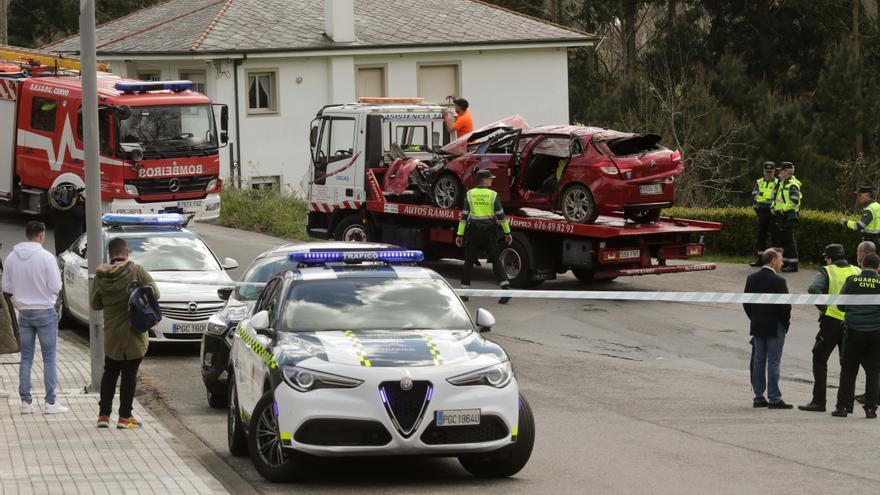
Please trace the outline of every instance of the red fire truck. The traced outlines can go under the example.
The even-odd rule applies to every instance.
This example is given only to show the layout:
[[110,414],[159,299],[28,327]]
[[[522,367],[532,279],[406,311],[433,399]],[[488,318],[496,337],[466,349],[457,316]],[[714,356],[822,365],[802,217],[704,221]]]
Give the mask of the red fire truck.
[[[383,190],[384,177],[394,156],[402,152],[408,156],[430,158],[432,149],[438,149],[449,139],[443,128],[441,106],[421,104],[419,99],[363,99],[356,104],[330,105],[320,110],[312,124],[310,179],[307,192],[309,204],[308,231],[311,237],[353,241],[380,241],[422,250],[428,258],[463,258],[463,252],[453,244],[460,210],[428,205],[407,194],[392,196]],[[670,260],[682,260],[703,255],[704,246],[699,235],[720,230],[720,223],[665,218],[649,223],[636,223],[619,215],[601,216],[592,224],[572,223],[553,212],[523,208],[508,212],[514,242],[502,250],[500,257],[513,286],[521,288],[533,287],[569,270],[580,280],[607,280],[623,276],[714,270],[714,263],[666,263]]]
[[[191,91],[190,81],[143,82],[98,72],[98,85],[101,185],[102,206],[105,211],[120,213],[149,213],[172,212],[192,214],[199,220],[219,217],[221,185],[218,149],[227,143],[228,112],[225,105],[213,105],[206,96]],[[28,64],[6,63],[0,74],[0,202],[16,207],[20,212],[39,215],[48,212],[48,189],[68,178],[84,178],[81,81],[77,72],[44,65],[35,60]],[[220,130],[216,129],[214,109],[220,107]],[[22,70],[17,72],[9,68],[17,64]]]

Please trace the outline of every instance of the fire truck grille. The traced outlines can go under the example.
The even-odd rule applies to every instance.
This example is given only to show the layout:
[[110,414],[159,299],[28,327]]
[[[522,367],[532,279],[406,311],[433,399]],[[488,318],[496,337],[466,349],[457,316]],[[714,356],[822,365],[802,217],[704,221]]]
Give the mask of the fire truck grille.
[[172,178],[162,178],[134,179],[125,182],[129,184],[136,186],[141,195],[163,195],[184,193],[205,192],[208,184],[212,180],[216,178],[215,176],[198,176],[194,177],[180,177],[176,178],[176,184],[172,184]]

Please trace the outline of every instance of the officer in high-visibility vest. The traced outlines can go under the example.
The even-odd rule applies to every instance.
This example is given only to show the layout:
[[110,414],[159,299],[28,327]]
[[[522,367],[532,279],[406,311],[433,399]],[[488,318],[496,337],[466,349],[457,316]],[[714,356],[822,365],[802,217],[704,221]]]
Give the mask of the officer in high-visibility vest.
[[[495,277],[500,287],[505,290],[511,288],[504,269],[499,258],[499,224],[503,233],[507,245],[513,243],[510,228],[497,193],[491,187],[494,176],[487,170],[479,170],[476,175],[479,184],[467,192],[457,231],[456,246],[465,248],[465,260],[461,280],[461,287],[465,289],[470,286],[472,268],[480,253],[485,251],[492,264]],[[502,304],[509,302],[510,297],[503,297],[498,301]]]
[[771,214],[774,218],[775,228],[774,246],[783,249],[783,264],[782,272],[797,272],[799,262],[796,238],[796,231],[799,220],[799,210],[802,203],[801,183],[794,175],[794,165],[790,162],[782,162],[779,171],[779,181],[774,191],[774,198],[771,208]]
[[773,224],[773,217],[770,213],[774,195],[774,191],[778,183],[778,179],[775,176],[775,162],[768,161],[763,163],[763,177],[757,179],[752,193],[753,207],[757,215],[758,223],[757,227],[756,250],[757,257],[755,262],[749,264],[753,267],[761,267],[761,257],[767,246],[767,238],[771,231]]
[[880,246],[880,204],[875,199],[875,188],[872,186],[861,186],[857,192],[857,201],[859,206],[864,208],[861,218],[857,221],[841,218],[840,223],[845,226],[860,233],[862,241],[869,241],[873,242],[875,246]]
[[[811,402],[805,405],[799,406],[800,411],[826,412],[827,362],[832,352],[837,347],[839,355],[842,355],[842,345],[845,333],[843,323],[846,314],[834,305],[817,305],[820,311],[819,328],[812,351],[813,355],[812,367],[814,378],[813,396]],[[821,267],[809,286],[808,292],[812,294],[839,294],[848,277],[861,273],[860,268],[849,264],[846,259],[844,247],[839,244],[830,244],[825,248],[824,257],[826,265]]]

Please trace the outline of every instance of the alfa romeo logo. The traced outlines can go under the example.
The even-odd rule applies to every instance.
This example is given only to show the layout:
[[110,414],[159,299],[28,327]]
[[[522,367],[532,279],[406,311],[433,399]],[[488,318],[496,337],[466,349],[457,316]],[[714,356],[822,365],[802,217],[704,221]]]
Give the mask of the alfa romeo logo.
[[198,309],[198,304],[195,302],[190,302],[187,307],[190,313],[195,313]]
[[169,185],[168,187],[171,192],[175,192],[179,191],[180,187],[180,182],[178,178],[173,178],[169,180]]
[[405,391],[409,391],[412,387],[413,386],[413,382],[411,378],[409,377],[404,377],[400,382],[400,388]]

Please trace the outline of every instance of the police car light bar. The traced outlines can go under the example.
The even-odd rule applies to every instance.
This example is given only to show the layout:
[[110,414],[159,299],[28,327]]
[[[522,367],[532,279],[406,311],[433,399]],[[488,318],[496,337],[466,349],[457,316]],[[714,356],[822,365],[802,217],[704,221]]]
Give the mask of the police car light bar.
[[417,250],[392,250],[370,251],[326,251],[304,252],[292,252],[288,255],[290,261],[308,265],[320,265],[330,263],[342,263],[353,264],[367,262],[376,262],[392,264],[397,263],[403,264],[420,262],[424,260],[424,254]]
[[173,81],[150,81],[128,82],[118,82],[113,86],[118,90],[127,93],[144,92],[151,91],[170,90],[175,92],[179,92],[188,90],[192,90],[193,86],[192,82],[188,80],[175,80]]
[[104,214],[101,222],[105,225],[125,225],[148,226],[176,226],[178,227],[186,225],[188,219],[184,215],[176,214]]

